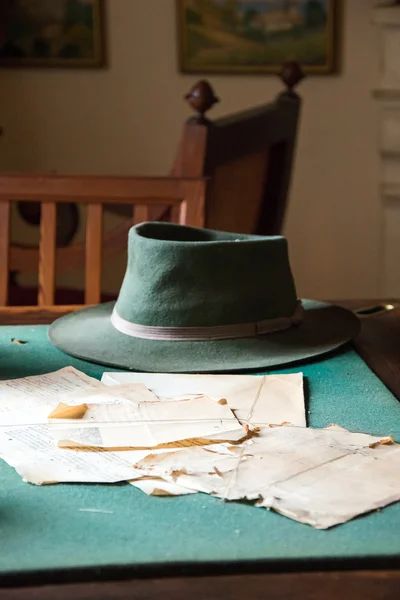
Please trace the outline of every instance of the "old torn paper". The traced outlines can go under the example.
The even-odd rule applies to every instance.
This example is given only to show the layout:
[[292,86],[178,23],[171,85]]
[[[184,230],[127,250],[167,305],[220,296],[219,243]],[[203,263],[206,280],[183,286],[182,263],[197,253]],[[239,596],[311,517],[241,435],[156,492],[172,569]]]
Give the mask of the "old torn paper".
[[133,402],[126,404],[89,405],[81,419],[69,420],[67,424],[52,423],[51,428],[54,437],[60,447],[93,446],[108,448],[150,448],[165,444],[187,440],[225,441],[236,442],[246,437],[248,432],[239,422],[226,404],[221,404],[205,396],[199,396],[191,399],[163,402]]
[[[64,426],[71,422],[71,412],[60,413],[60,407],[65,411],[74,410],[73,416],[86,417],[89,424],[93,425],[91,418],[102,421],[109,418],[107,412],[112,404],[116,410],[120,409],[119,419],[124,419],[127,408],[122,405],[135,405],[142,399],[149,405],[152,403],[161,404],[158,398],[141,384],[122,386],[111,389],[71,368],[67,368],[47,375],[12,381],[10,387],[14,394],[5,393],[2,399],[2,420],[0,430],[0,456],[18,471],[24,480],[35,484],[65,482],[114,482],[140,478],[141,474],[134,471],[132,465],[146,455],[149,451],[136,451],[110,452],[90,447],[74,450],[57,448],[54,442],[51,423],[60,423]],[[150,483],[142,485],[150,492],[159,493],[162,489],[157,486],[152,491]],[[170,485],[164,492],[177,493],[178,485]],[[49,411],[53,416],[57,412],[58,419],[47,419]],[[87,401],[82,412],[82,397]],[[213,402],[212,406],[219,410],[220,406]],[[235,419],[235,427],[241,427]],[[234,418],[230,412],[230,420]]]
[[[148,476],[143,476],[140,471],[135,471],[137,479],[128,482],[148,495],[169,496],[173,496],[193,494],[197,493],[197,490],[186,488],[172,481],[167,481],[161,478]],[[223,455],[232,453],[232,449],[236,449],[240,447],[222,443],[220,444],[214,444],[207,446],[209,452],[215,453],[219,453]],[[148,451],[147,455],[151,454],[152,456],[170,451],[167,449],[162,450],[158,449]]]
[[68,405],[73,406],[84,404],[100,404],[98,405],[128,404],[132,402],[144,401],[149,402],[159,402],[159,398],[144,385],[140,383],[117,386],[112,387],[108,387],[98,382],[102,386],[89,390],[77,390],[62,398]]
[[168,482],[160,478],[146,477],[128,482],[148,495],[157,496],[173,496],[195,494],[197,493],[197,491],[189,489],[172,482]]
[[56,407],[59,402],[60,398],[67,398],[69,394],[74,393],[78,390],[87,391],[106,387],[101,383],[70,366],[57,371],[41,375],[9,380],[0,381],[0,418],[2,426],[46,423],[50,410]]
[[268,424],[279,424],[287,422],[300,427],[305,427],[306,423],[302,373],[277,375],[256,376],[250,375],[187,375],[140,373],[104,373],[101,382],[108,386],[114,386],[119,384],[142,383],[154,394],[161,399],[166,399],[201,395],[205,395],[215,400],[226,399],[228,406],[243,425],[262,426]]
[[[131,464],[144,456],[147,452],[104,452],[97,448],[88,448],[84,451],[62,450],[56,447],[48,422],[48,415],[57,413],[57,422],[70,422],[65,417],[84,417],[91,402],[104,403],[128,403],[141,398],[148,402],[159,399],[140,384],[132,386],[127,389],[120,388],[118,393],[114,395],[111,389],[71,367],[68,367],[55,372],[37,376],[0,382],[0,456],[9,464],[15,468],[25,481],[37,484],[64,482],[104,482],[108,483],[128,480],[136,476]],[[83,408],[80,402],[81,394],[85,395],[87,404]],[[106,396],[102,395],[102,390],[106,390]]]
[[60,449],[55,444],[48,425],[36,425],[28,427],[19,428],[13,427],[8,430],[0,429],[0,457],[17,471],[26,482],[38,484],[66,482],[99,483],[111,483],[129,480],[136,476],[132,466],[136,459],[143,457],[147,453],[139,452],[107,452],[97,448],[88,448],[84,450],[72,450]]
[[60,402],[57,406],[48,416],[49,419],[54,419],[61,420],[68,419],[81,419],[86,413],[88,409],[88,404],[70,405],[63,402]]
[[[157,495],[178,495],[196,493],[194,490],[186,489],[172,482],[165,482],[157,478],[143,477],[142,472],[134,470],[133,465],[145,457],[151,451],[147,450],[104,451],[100,448],[88,447],[80,449],[71,449],[59,448],[54,444],[54,440],[48,425],[35,425],[27,427],[4,429],[0,430],[0,457],[17,471],[25,482],[39,485],[61,483],[114,483],[122,481],[128,481],[148,494]],[[165,450],[151,449],[152,454],[165,452]]]
[[[133,402],[159,402],[159,398],[153,394],[143,384],[133,384],[124,386],[116,386],[112,388],[104,386],[89,391],[85,390],[81,390],[62,396],[62,400],[48,416],[50,420],[57,420],[52,422],[67,421],[73,419],[84,419],[90,421],[103,421],[118,420],[118,409],[115,408],[114,418],[108,414],[107,405],[119,405],[130,404]],[[126,416],[125,411],[122,407],[121,411],[120,419],[125,420]],[[86,414],[89,408],[90,404],[90,409],[88,414]]]
[[300,473],[294,478],[274,485],[270,491],[270,497],[265,499],[261,505],[272,508],[282,514],[321,529],[325,529],[347,521],[358,515],[375,510],[400,500],[400,444],[386,445],[380,444],[372,448],[364,448],[343,457],[339,460],[320,465],[311,472]]
[[393,443],[391,439],[349,432],[340,428],[332,427],[320,430],[294,427],[263,428],[258,438],[254,438],[240,447],[227,445],[227,454],[213,453],[211,448],[189,448],[184,450],[156,455],[150,454],[134,465],[136,471],[146,476],[161,478],[187,488],[217,496],[226,500],[246,499],[257,501],[257,505],[273,509],[295,520],[323,529],[345,522],[360,514],[377,509],[400,499],[400,445]]

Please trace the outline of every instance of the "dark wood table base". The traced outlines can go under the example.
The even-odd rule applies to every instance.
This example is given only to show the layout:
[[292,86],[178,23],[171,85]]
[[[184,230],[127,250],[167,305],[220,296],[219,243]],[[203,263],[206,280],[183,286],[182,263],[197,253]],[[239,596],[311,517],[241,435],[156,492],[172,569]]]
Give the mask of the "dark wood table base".
[[0,600],[104,600],[108,599],[119,600],[185,600],[189,598],[209,600],[220,600],[224,598],[243,600],[247,598],[254,600],[265,598],[273,600],[395,600],[400,597],[400,571],[335,571],[331,572],[289,573],[227,576],[149,579],[140,579],[132,581],[72,584],[60,586],[51,586],[6,589],[0,590]]
[[361,333],[354,342],[356,350],[374,372],[386,385],[400,401],[400,309],[398,308],[380,316],[362,319],[362,326]]

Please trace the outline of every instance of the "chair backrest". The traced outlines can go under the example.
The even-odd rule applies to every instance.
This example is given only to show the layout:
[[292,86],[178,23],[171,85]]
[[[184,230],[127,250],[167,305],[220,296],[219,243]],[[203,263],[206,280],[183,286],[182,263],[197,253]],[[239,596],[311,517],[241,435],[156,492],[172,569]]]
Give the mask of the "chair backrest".
[[[150,220],[150,210],[158,206],[169,206],[171,221],[199,227],[204,227],[205,180],[199,179],[171,178],[109,177],[0,175],[0,324],[2,313],[10,323],[10,317],[14,314],[14,322],[21,322],[35,320],[31,314],[38,310],[45,316],[57,315],[75,310],[77,306],[54,306],[56,266],[62,269],[85,266],[85,304],[97,304],[101,299],[101,283],[102,259],[127,247],[127,233],[132,224]],[[28,202],[41,202],[39,248],[10,245],[10,203],[22,199]],[[56,247],[57,204],[67,202],[87,205],[86,230],[86,242],[60,248]],[[38,269],[38,298],[36,307],[7,307],[9,271],[31,270]],[[103,238],[103,205],[113,201],[119,204],[131,205],[132,220],[127,220]]]
[[274,102],[210,122],[204,114],[218,100],[208,82],[202,80],[185,96],[190,105],[197,111],[197,115],[186,123],[171,174],[180,177],[208,177],[206,204],[206,227],[239,232],[271,235],[281,233],[286,208],[300,112],[301,101],[294,88],[304,76],[297,62],[290,62],[283,66],[281,77],[287,88]]

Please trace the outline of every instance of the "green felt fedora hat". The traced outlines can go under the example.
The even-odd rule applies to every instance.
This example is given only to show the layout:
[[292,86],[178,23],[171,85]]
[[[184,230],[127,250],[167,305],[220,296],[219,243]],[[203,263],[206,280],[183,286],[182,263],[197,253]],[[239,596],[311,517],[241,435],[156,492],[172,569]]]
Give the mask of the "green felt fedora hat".
[[353,338],[359,332],[359,321],[353,313],[334,305],[310,300],[298,300],[289,262],[287,240],[280,236],[268,237],[200,229],[166,223],[142,223],[129,231],[127,271],[117,301],[83,309],[54,321],[48,335],[55,346],[74,356],[113,367],[132,370],[163,372],[218,372],[268,368],[314,357],[332,350]]

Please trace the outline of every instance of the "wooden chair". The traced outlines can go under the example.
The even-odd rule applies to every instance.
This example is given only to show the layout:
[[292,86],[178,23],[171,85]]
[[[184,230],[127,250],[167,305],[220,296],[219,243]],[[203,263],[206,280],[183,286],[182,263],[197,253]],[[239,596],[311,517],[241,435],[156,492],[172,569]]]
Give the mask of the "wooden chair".
[[[211,228],[231,231],[271,235],[281,233],[287,203],[301,103],[300,99],[294,89],[303,76],[299,63],[291,62],[283,66],[281,78],[287,88],[273,102],[211,122],[205,115],[217,99],[208,81],[200,81],[185,97],[196,113],[185,125],[170,176],[175,181],[206,178],[204,213],[196,222]],[[107,258],[125,247],[127,233],[132,223],[132,208],[120,201],[120,193],[115,193],[114,187],[135,186],[140,181],[151,187],[151,182],[161,182],[158,178],[147,179],[98,177],[88,178],[48,177],[10,177],[0,175],[0,195],[2,189],[14,198],[24,202],[26,219],[33,224],[38,223],[40,212],[32,200],[46,200],[47,181],[58,182],[56,192],[64,194],[63,185],[69,186],[68,201],[58,206],[58,212],[68,216],[68,210],[72,211],[80,190],[79,181],[89,182],[94,197],[104,198],[104,209],[125,218],[104,240],[104,253]],[[38,249],[13,245],[10,251],[9,269],[11,273],[37,270]],[[85,245],[72,244],[57,248],[59,270],[64,272],[78,268],[85,262]],[[159,202],[150,205],[146,215],[149,220],[173,220],[170,204]],[[62,228],[57,231],[57,242],[68,244],[78,220],[59,218]],[[75,298],[81,295],[80,291],[61,290],[61,302],[76,304]],[[34,295],[36,290],[22,288],[14,284],[13,291],[21,292],[23,298]],[[103,186],[106,180],[110,194],[105,197]],[[136,223],[144,217],[138,208]]]
[[[189,104],[196,113],[184,126],[181,139],[170,175],[177,177],[208,177],[207,185],[205,223],[206,227],[237,232],[273,235],[281,233],[287,206],[301,106],[301,100],[294,88],[305,77],[298,62],[290,61],[283,66],[280,76],[286,88],[273,102],[212,121],[206,117],[206,113],[219,100],[208,82],[203,80],[198,82],[185,97]],[[108,206],[107,210],[122,215],[126,214],[123,207]],[[153,213],[153,218],[168,218],[159,214]]]
[[197,114],[186,123],[171,175],[182,177],[208,177],[205,223],[207,227],[237,232],[273,235],[281,233],[287,204],[301,104],[301,100],[294,89],[304,76],[299,64],[295,62],[288,62],[282,67],[281,78],[287,88],[274,102],[212,121],[207,120],[205,114],[214,103],[219,101],[211,87],[206,81],[200,81],[185,97]]
[[[85,305],[100,303],[101,296],[101,282],[102,260],[126,248],[126,226],[114,229],[108,236],[102,236],[103,205],[112,201],[129,206],[132,214],[134,206],[134,216],[128,225],[149,220],[150,210],[158,205],[169,206],[171,221],[199,227],[204,227],[205,180],[201,179],[165,178],[91,177],[71,176],[23,176],[1,175],[0,183],[0,323],[19,323],[48,322],[81,306],[54,306],[54,296],[56,267],[69,268],[85,266]],[[22,199],[29,202],[41,202],[40,243],[38,248],[27,248],[10,245],[10,203]],[[74,244],[69,247],[56,248],[56,214],[57,204],[72,201],[87,206],[86,239],[84,244]],[[9,270],[30,270],[37,269],[39,284],[37,306],[7,306]]]

